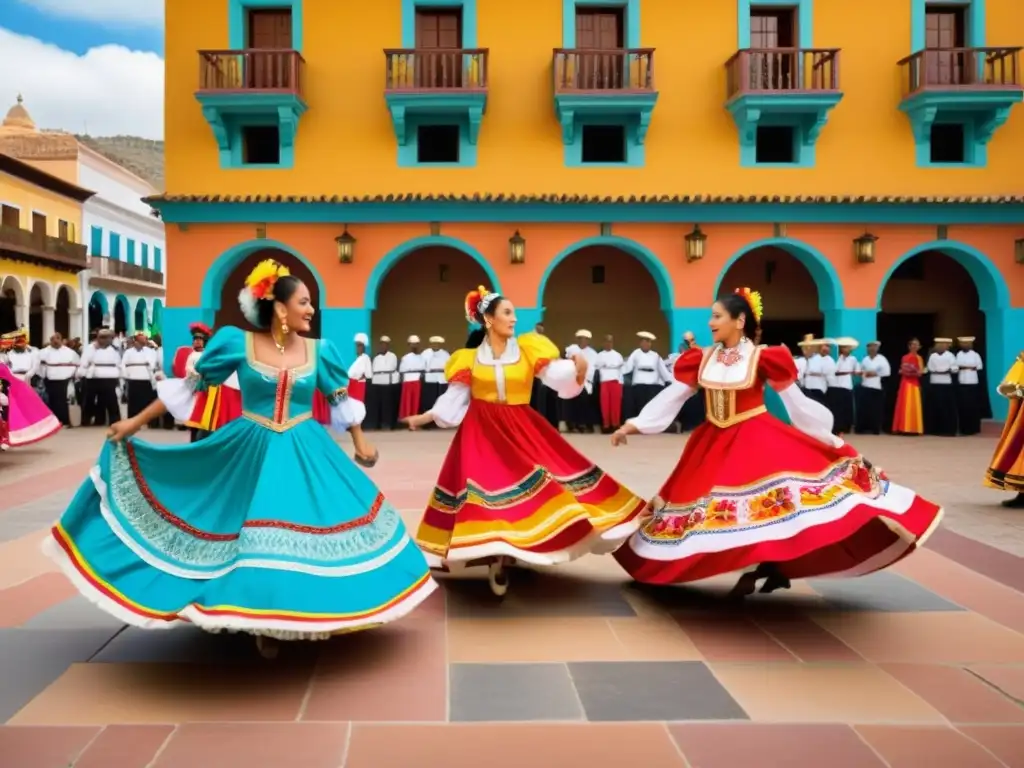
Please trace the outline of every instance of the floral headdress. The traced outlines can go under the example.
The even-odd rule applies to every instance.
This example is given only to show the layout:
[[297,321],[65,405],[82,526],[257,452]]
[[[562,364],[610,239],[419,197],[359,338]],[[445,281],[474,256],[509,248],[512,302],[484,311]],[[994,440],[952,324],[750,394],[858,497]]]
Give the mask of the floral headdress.
[[248,276],[238,298],[243,314],[248,321],[255,326],[259,327],[259,301],[272,298],[274,285],[280,278],[290,275],[288,268],[276,261],[269,259],[258,263]]
[[744,287],[735,289],[735,294],[744,298],[748,303],[754,315],[755,322],[760,325],[763,314],[763,302],[761,294],[757,291],[753,291],[748,287]]
[[478,286],[475,290],[468,293],[465,299],[464,307],[467,321],[471,323],[479,322],[478,317],[483,315],[486,310],[500,295],[494,292],[490,292],[483,286]]

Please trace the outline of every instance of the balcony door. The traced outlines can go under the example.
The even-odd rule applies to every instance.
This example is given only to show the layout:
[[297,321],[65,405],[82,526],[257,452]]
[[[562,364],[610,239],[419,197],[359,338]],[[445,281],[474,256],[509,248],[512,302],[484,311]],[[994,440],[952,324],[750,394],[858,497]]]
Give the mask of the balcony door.
[[290,7],[268,8],[250,9],[248,13],[247,48],[265,52],[256,54],[247,54],[246,67],[246,87],[252,89],[291,89],[297,86],[291,82],[293,76],[291,56],[273,53],[273,51],[291,51],[293,46],[292,35],[292,16]]
[[576,48],[582,52],[577,54],[576,71],[576,87],[581,90],[617,90],[622,88],[627,69],[624,53],[624,17],[622,8],[578,6],[576,14]]
[[415,63],[415,87],[428,89],[449,88],[458,88],[462,86],[463,77],[462,36],[462,19],[461,8],[428,8],[416,8],[416,39],[417,59]]
[[966,6],[939,5],[926,7],[925,29],[926,33],[925,46],[927,50],[925,54],[926,85],[956,85],[964,83],[965,55],[962,50],[966,44]]
[[750,26],[750,46],[752,50],[750,61],[750,87],[755,90],[781,91],[800,88],[798,56],[795,50],[798,37],[796,8],[756,7],[751,9]]

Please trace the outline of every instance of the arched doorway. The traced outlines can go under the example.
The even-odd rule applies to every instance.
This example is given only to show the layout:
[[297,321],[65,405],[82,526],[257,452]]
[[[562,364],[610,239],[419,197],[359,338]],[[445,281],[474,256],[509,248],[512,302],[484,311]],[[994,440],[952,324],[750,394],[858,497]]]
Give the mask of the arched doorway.
[[71,291],[67,286],[61,285],[57,291],[55,306],[55,332],[60,334],[65,338],[70,338],[74,335],[71,328],[70,313],[72,302]]
[[108,320],[110,314],[108,301],[106,295],[100,291],[96,291],[91,295],[88,307],[88,325],[90,335],[104,325]]
[[249,253],[233,268],[224,281],[219,294],[219,306],[215,315],[215,327],[230,325],[249,330],[256,330],[244,317],[238,302],[238,296],[249,274],[258,263],[271,258],[287,267],[292,275],[296,276],[306,284],[313,304],[318,310],[314,317],[310,334],[311,338],[319,338],[321,333],[321,310],[323,309],[317,280],[312,271],[304,262],[286,251],[276,248],[263,248]]
[[821,338],[826,331],[822,309],[823,301],[815,277],[807,266],[788,250],[776,245],[764,245],[752,248],[733,261],[720,278],[717,298],[743,286],[761,292],[765,309],[761,343],[767,344],[786,344],[793,352],[799,352],[797,345],[807,333]]
[[30,290],[29,311],[29,344],[37,348],[41,348],[47,343],[44,313],[47,306],[52,306],[50,302],[52,288],[46,283],[38,281],[33,283]]
[[599,348],[605,335],[614,335],[617,349],[626,357],[637,345],[636,332],[649,331],[657,337],[654,347],[660,354],[667,355],[678,342],[672,339],[669,320],[664,309],[661,288],[643,262],[623,248],[614,245],[594,244],[581,247],[560,259],[549,272],[542,287],[541,304],[544,308],[543,320],[546,334],[562,349],[573,343],[576,330],[586,327],[593,335],[593,345]]
[[[954,258],[938,250],[923,250],[899,262],[888,274],[881,288],[880,309],[877,320],[878,338],[882,343],[881,351],[889,361],[894,373],[886,383],[889,391],[888,404],[890,416],[895,406],[895,397],[899,381],[898,373],[900,357],[906,352],[909,339],[918,338],[922,345],[922,354],[926,361],[936,337],[975,336],[974,346],[988,368],[988,357],[986,353],[986,319],[977,283],[968,269]],[[984,418],[992,417],[987,385],[982,387],[986,394],[982,412]],[[984,369],[980,374],[982,385],[986,384]],[[993,375],[1001,376],[1001,370]]]
[[24,288],[18,278],[12,275],[8,275],[0,283],[0,334],[18,329],[18,317],[17,308],[25,303]]
[[127,298],[122,294],[118,294],[115,299],[114,314],[113,320],[114,324],[113,330],[115,334],[128,333],[128,319],[130,311],[130,306]]
[[418,335],[425,345],[429,336],[438,335],[445,337],[448,350],[462,347],[468,332],[463,310],[465,295],[479,285],[494,289],[491,279],[478,261],[458,248],[447,245],[428,245],[406,251],[379,282],[370,320],[373,337],[387,335],[392,338],[395,351],[401,357],[409,335]]
[[162,316],[163,314],[163,302],[159,299],[155,299],[153,303],[151,330],[153,335],[162,334],[163,330]]
[[136,303],[134,313],[134,328],[135,332],[148,330],[147,313],[147,303],[145,298],[139,298]]

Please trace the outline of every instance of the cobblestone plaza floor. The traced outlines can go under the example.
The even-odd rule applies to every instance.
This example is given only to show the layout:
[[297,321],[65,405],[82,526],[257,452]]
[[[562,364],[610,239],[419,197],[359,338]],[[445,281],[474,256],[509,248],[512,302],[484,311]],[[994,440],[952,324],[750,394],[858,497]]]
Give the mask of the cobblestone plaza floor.
[[[443,589],[412,617],[382,629],[337,637],[328,642],[286,645],[277,661],[259,659],[251,637],[208,635],[191,628],[150,633],[125,627],[84,602],[39,552],[39,542],[82,481],[102,441],[102,431],[76,429],[31,448],[0,455],[0,724],[0,768],[486,768],[638,765],[644,768],[819,768],[1024,767],[1024,512],[1000,508],[1002,495],[979,486],[996,437],[950,439],[877,437],[855,439],[858,448],[896,480],[945,505],[946,520],[927,548],[888,572],[856,580],[812,580],[738,606],[723,600],[732,578],[677,588],[645,589],[628,582],[612,558],[591,557],[550,571],[513,571],[510,592],[502,604],[490,596],[482,570],[457,579],[442,576]],[[440,465],[450,435],[436,431],[376,435],[382,461],[370,472],[414,527]],[[639,493],[651,496],[679,457],[684,436],[633,438],[627,448],[613,450],[603,436],[570,437],[581,450]],[[150,433],[143,439],[181,441],[183,433]]]

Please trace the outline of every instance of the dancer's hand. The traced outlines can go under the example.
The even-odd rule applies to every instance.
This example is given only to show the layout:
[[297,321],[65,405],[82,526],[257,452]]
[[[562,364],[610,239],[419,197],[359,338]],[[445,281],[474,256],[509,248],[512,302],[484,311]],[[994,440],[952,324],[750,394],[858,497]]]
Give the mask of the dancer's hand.
[[578,384],[583,384],[586,378],[588,367],[588,363],[585,357],[581,354],[577,354],[572,357],[576,370],[576,380]]
[[611,443],[613,447],[627,444],[627,433],[620,429],[614,432],[611,436]]
[[117,443],[124,439],[132,436],[138,432],[143,424],[133,419],[124,419],[111,425],[107,433],[107,437],[110,442]]
[[431,422],[433,418],[429,412],[427,413],[406,417],[400,420],[400,422],[406,425],[410,431],[414,431],[422,427]]

